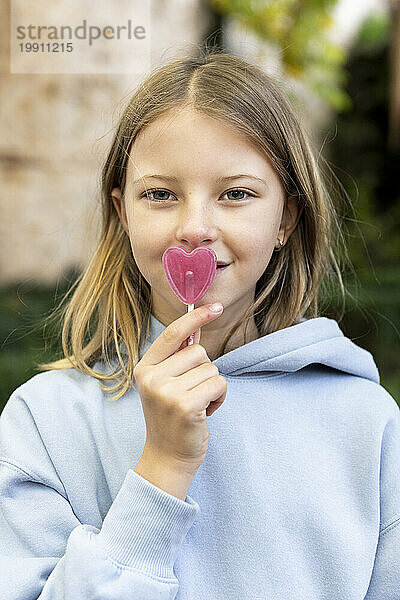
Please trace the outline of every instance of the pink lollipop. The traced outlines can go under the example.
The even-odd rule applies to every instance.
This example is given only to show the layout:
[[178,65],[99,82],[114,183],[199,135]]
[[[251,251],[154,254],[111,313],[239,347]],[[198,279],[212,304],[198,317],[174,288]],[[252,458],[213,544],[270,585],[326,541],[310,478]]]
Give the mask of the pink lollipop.
[[[163,254],[162,259],[164,272],[168,282],[172,290],[175,294],[183,303],[188,305],[188,312],[194,308],[194,304],[200,300],[207,292],[215,277],[217,265],[217,258],[215,252],[208,247],[203,246],[197,248],[189,253],[182,246],[169,247]],[[194,333],[188,339],[188,345],[193,344]]]

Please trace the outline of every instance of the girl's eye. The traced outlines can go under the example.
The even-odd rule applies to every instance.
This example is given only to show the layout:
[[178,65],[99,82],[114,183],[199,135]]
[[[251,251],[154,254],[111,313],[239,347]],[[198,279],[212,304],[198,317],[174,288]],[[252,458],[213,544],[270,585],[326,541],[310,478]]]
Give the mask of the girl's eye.
[[[171,193],[166,190],[158,189],[152,189],[154,190],[149,190],[144,193],[141,197],[146,197],[156,202],[160,202],[158,203],[164,202],[168,200],[165,195],[171,195]],[[228,191],[223,194],[235,194],[239,191],[239,194],[244,194],[250,197],[254,197],[254,195],[246,191],[241,189],[236,188]],[[156,199],[151,195],[159,193],[164,194],[165,197]],[[234,196],[231,200],[238,201],[244,200],[247,198]]]
[[155,199],[154,197],[150,196],[155,193],[158,193],[170,195],[170,192],[163,190],[153,189],[155,190],[149,190],[144,193],[141,197],[143,197],[148,196],[146,197],[156,202],[162,202],[166,200],[167,200],[167,198]]
[[[251,197],[255,197],[253,196],[255,195],[251,194],[245,190],[239,189],[232,189],[234,190],[230,190],[224,194],[236,194],[238,191],[240,195],[241,194],[246,194],[244,195]],[[232,199],[235,200],[243,200],[247,198],[234,196]]]

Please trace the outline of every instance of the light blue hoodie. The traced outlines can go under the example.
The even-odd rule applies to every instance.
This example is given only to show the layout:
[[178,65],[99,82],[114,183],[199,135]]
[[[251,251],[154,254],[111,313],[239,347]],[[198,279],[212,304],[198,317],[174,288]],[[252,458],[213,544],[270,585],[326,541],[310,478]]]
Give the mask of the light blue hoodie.
[[[228,382],[225,403],[207,420],[210,437],[207,456],[195,476],[184,501],[164,491],[133,471],[144,448],[146,429],[140,398],[134,387],[117,402],[107,402],[97,380],[74,369],[39,373],[13,391],[0,418],[0,600],[267,600],[391,600],[400,599],[400,410],[394,398],[379,384],[379,374],[371,354],[346,338],[335,320],[319,317],[267,335],[229,352],[213,362]],[[152,316],[151,333],[140,356],[166,327]]]

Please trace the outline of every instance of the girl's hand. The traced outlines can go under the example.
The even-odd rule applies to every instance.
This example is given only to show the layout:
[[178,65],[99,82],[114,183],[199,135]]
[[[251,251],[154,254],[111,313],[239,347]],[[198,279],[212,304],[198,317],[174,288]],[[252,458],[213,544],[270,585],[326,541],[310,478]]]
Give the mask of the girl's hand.
[[[146,435],[145,450],[153,456],[158,456],[164,464],[175,468],[180,467],[194,473],[205,459],[209,437],[206,418],[218,409],[224,401],[227,389],[227,382],[219,373],[218,369],[210,360],[204,348],[199,343],[201,326],[218,317],[222,312],[214,313],[209,310],[209,306],[201,306],[185,314],[170,324],[152,344],[133,370],[143,409],[146,425]],[[196,332],[193,345],[183,347],[186,340],[194,332]]]

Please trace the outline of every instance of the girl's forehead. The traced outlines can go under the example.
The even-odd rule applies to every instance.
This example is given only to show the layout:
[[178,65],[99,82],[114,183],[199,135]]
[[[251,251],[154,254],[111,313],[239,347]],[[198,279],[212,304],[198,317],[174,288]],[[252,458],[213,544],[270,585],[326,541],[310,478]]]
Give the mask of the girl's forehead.
[[154,145],[158,142],[157,149],[165,149],[160,143],[171,143],[179,147],[190,145],[198,146],[221,145],[227,146],[233,142],[237,145],[248,147],[254,145],[253,141],[233,123],[194,111],[190,111],[186,109],[179,113],[169,113],[156,119],[140,130],[132,144],[135,147],[145,148],[150,151],[154,151]]
[[196,129],[188,125],[181,127],[177,122],[166,126],[153,122],[140,133],[131,145],[129,154],[128,171],[131,176],[149,174],[193,174],[197,172],[204,177],[204,173],[221,177],[227,175],[242,173],[253,173],[259,177],[271,177],[275,171],[265,151],[260,148],[243,134],[219,124],[210,127],[210,122],[203,123]]
[[[128,186],[157,185],[169,186],[181,183],[185,185],[208,185],[217,186],[229,184],[255,185],[261,194],[266,187],[276,189],[281,187],[281,181],[266,152],[252,139],[234,125],[198,112],[185,109],[180,114],[176,111],[167,113],[148,124],[138,134],[130,147],[127,168]],[[221,180],[238,174],[251,174],[267,183],[251,180]],[[152,177],[148,175],[163,175],[164,179]]]
[[277,177],[275,170],[264,156],[254,158],[247,156],[245,161],[240,157],[236,160],[231,157],[229,159],[212,154],[208,154],[202,157],[198,154],[196,159],[184,156],[181,161],[177,155],[167,161],[159,160],[154,155],[150,161],[137,154],[133,153],[129,159],[127,169],[128,178],[134,183],[138,183],[138,179],[145,179],[149,181],[159,179],[164,179],[170,182],[200,178],[214,180],[218,183],[223,183],[239,175],[254,180],[254,182],[267,184],[272,178]]

